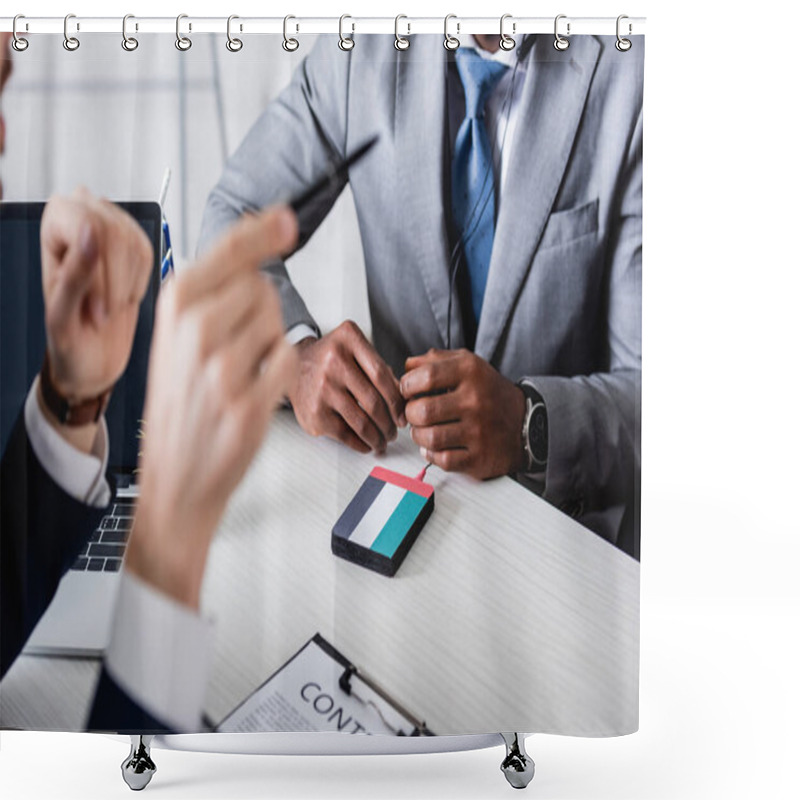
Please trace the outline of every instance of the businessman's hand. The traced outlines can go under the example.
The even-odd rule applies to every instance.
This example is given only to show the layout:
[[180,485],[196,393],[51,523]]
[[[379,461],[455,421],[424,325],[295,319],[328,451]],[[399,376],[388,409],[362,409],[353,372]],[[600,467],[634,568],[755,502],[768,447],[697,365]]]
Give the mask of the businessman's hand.
[[495,370],[490,364],[473,353],[465,350],[452,351],[430,350],[427,354],[407,359],[406,372],[399,383],[406,402],[406,415],[411,428],[412,439],[419,445],[424,458],[445,470],[464,472],[478,479],[491,478],[520,470],[525,460],[521,436],[526,405],[522,390]]
[[385,451],[387,442],[396,438],[397,427],[405,427],[404,404],[396,378],[354,322],[348,320],[319,340],[308,338],[296,345],[299,355],[299,375],[297,384],[289,398],[300,425],[313,436],[326,435],[347,445],[358,452]]
[[[123,372],[128,361],[138,318],[139,305],[150,279],[153,266],[153,254],[149,241],[136,221],[114,204],[94,197],[85,190],[79,190],[69,197],[55,196],[47,203],[40,227],[46,336],[52,382],[61,395],[75,402],[97,397],[112,386]],[[94,440],[87,425],[85,431],[59,430],[77,446],[81,446],[76,437]]]
[[261,443],[273,411],[291,389],[296,371],[296,352],[285,342],[279,298],[271,282],[259,273],[259,264],[292,250],[298,231],[293,213],[281,208],[244,218],[194,267],[183,271],[163,289],[158,305],[145,402],[143,454],[140,461],[140,499],[126,558],[126,568],[178,601],[197,609],[209,545],[228,500]]

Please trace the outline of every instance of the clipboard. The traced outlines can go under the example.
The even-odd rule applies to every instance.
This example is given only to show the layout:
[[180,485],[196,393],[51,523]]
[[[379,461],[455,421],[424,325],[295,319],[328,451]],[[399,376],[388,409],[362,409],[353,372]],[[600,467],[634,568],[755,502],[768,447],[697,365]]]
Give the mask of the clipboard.
[[226,716],[214,729],[218,732],[255,732],[278,731],[286,732],[331,731],[354,734],[409,736],[434,736],[424,722],[405,708],[333,646],[321,634],[317,633],[286,662]]

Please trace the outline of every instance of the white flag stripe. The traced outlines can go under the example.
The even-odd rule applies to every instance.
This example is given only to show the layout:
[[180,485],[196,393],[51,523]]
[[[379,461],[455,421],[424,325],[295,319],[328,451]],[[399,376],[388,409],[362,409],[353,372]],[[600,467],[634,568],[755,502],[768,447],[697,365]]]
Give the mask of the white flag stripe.
[[407,490],[386,482],[376,497],[349,537],[349,541],[369,549],[405,495]]

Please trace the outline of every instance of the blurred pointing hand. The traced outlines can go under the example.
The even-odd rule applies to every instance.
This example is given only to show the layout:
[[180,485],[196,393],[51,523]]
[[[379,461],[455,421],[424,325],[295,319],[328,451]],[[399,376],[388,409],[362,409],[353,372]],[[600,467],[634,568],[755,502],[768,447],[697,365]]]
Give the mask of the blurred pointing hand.
[[297,238],[297,224],[289,209],[278,208],[241,219],[198,264],[181,272],[161,290],[150,361],[145,412],[143,455],[140,462],[140,496],[134,529],[128,548],[126,568],[178,601],[197,609],[207,554],[215,530],[229,498],[260,445],[274,409],[292,389],[296,367],[294,350],[285,343],[279,297],[270,280],[258,271],[263,262],[292,250]]

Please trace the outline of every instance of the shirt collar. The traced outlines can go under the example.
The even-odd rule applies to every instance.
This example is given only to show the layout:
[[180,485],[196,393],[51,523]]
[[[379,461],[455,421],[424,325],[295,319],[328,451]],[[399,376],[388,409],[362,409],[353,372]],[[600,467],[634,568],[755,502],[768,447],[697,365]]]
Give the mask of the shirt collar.
[[464,45],[473,48],[481,57],[485,59],[499,62],[513,69],[516,65],[520,71],[525,69],[525,59],[521,60],[517,58],[516,48],[509,51],[504,50],[500,48],[494,53],[484,49],[480,46],[473,35],[469,34],[464,39]]

